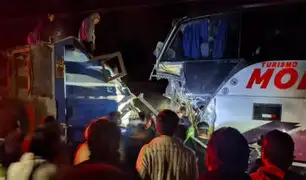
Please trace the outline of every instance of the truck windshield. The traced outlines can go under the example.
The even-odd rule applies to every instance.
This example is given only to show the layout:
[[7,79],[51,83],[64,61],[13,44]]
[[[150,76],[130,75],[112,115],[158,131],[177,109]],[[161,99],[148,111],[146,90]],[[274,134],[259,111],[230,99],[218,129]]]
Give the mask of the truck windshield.
[[181,61],[204,60],[235,59],[245,59],[251,61],[293,59],[306,59],[306,50],[303,45],[306,41],[306,23],[302,23],[306,16],[306,8],[304,4],[297,4],[297,5],[269,7],[270,8],[261,8],[253,10],[249,10],[221,15],[208,17],[189,19],[183,22],[178,29],[174,37],[171,38],[171,42],[166,51],[162,56],[161,61]]

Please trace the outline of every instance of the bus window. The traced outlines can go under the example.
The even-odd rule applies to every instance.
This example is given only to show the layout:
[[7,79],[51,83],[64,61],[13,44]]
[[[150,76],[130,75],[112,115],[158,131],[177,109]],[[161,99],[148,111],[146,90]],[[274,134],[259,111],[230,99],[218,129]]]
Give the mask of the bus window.
[[242,57],[246,59],[250,59],[254,56],[256,60],[271,60],[306,59],[306,50],[304,47],[306,40],[306,24],[304,20],[306,16],[305,5],[303,4],[264,8],[244,12],[242,16],[241,45],[241,49]]
[[178,61],[201,60],[226,59],[233,59],[238,58],[239,30],[239,18],[238,14],[228,14],[226,15],[218,16],[214,16],[207,18],[191,20],[181,24],[176,34],[172,39],[169,47],[163,55],[161,61]]

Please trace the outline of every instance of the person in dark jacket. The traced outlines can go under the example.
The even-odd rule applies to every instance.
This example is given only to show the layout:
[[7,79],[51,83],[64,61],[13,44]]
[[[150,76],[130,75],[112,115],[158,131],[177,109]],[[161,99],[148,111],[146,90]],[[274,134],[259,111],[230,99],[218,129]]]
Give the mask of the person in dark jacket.
[[143,145],[147,144],[148,143],[154,138],[155,138],[155,133],[152,127],[151,115],[147,113],[143,112],[139,112],[139,121],[135,120],[134,122],[132,121],[128,126],[125,143],[126,161],[126,162],[132,166],[135,166],[138,155]]
[[56,18],[55,14],[51,13],[48,13],[46,19],[45,17],[38,19],[38,22],[36,26],[33,31],[32,31],[28,34],[27,41],[28,45],[39,45],[42,41],[51,43],[54,36],[55,37],[61,35],[61,31],[59,30],[57,30],[56,26],[57,26],[55,22]]
[[208,142],[209,138],[208,131],[209,133],[209,127],[208,123],[204,122],[199,122],[196,127],[196,131],[195,136],[191,136],[186,140],[185,145],[195,151],[198,159],[198,165],[199,173],[201,174],[207,172],[207,169],[205,163],[207,147]]
[[187,136],[187,129],[186,128],[183,124],[179,124],[179,125],[176,132],[174,136],[181,140],[183,142],[184,142]]
[[115,123],[109,121],[103,120],[99,120],[94,122],[90,125],[88,132],[88,140],[87,140],[89,151],[90,151],[89,160],[85,161],[81,163],[94,163],[98,162],[105,163],[116,166],[120,164],[120,156],[118,151],[119,147],[120,135],[120,130],[116,125]]
[[120,161],[120,155],[119,151],[120,145],[120,137],[121,139],[120,129],[115,123],[108,120],[100,120],[92,122],[90,126],[88,132],[88,138],[87,142],[90,153],[89,159],[75,166],[80,166],[92,164],[95,165],[101,164],[101,163],[110,165],[118,168],[125,172],[130,173],[132,177],[137,177],[135,168],[128,166]]
[[95,38],[96,40],[95,31],[95,25],[97,25],[100,21],[100,15],[97,13],[93,13],[88,17],[83,20],[79,31],[79,39],[86,48],[91,52],[93,52],[95,49]]
[[187,110],[186,107],[183,106],[181,107],[180,108],[178,115],[180,119],[180,124],[184,124],[188,130],[192,125],[192,124],[189,119],[187,114]]
[[249,175],[245,173],[248,167],[249,149],[248,142],[239,131],[233,128],[229,127],[225,127],[219,129],[213,133],[211,137],[207,146],[206,165],[208,169],[208,172],[200,176],[200,180],[249,180],[251,179]]
[[294,158],[294,142],[291,136],[284,132],[277,130],[273,130],[265,135],[263,140],[262,147],[262,152],[261,150],[263,166],[258,169],[257,172],[251,174],[252,179],[255,180],[295,180],[306,179],[306,178],[292,172],[287,169],[292,165]]
[[108,117],[110,121],[114,122],[115,123],[119,126],[121,125],[121,116],[122,116],[120,112],[112,112],[110,113],[109,113]]

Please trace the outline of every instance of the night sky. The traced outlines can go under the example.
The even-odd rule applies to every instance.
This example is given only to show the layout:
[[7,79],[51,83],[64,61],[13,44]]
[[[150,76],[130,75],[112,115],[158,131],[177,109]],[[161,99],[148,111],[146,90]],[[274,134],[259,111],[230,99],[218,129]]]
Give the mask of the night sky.
[[44,16],[49,12],[55,12],[57,16],[65,25],[68,30],[70,35],[76,36],[82,19],[92,12],[91,10],[98,9],[101,14],[101,23],[96,27],[97,45],[96,55],[118,51],[122,52],[128,74],[125,80],[130,82],[147,81],[151,70],[155,62],[155,58],[152,53],[158,41],[163,41],[171,28],[171,21],[175,18],[186,16],[202,15],[208,12],[212,12],[227,9],[238,5],[253,2],[248,0],[238,2],[220,0],[208,1],[193,1],[157,0],[144,1],[140,0],[116,0],[108,1],[86,0],[51,0],[47,1],[35,0],[2,0],[0,3],[0,25],[1,29],[0,42],[0,49],[3,49],[25,44],[27,33],[35,27],[37,18]]

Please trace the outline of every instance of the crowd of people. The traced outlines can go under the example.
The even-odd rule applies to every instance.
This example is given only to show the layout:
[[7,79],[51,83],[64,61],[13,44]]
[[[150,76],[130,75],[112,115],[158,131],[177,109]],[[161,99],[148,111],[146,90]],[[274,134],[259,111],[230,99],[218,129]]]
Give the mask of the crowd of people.
[[[209,136],[208,129],[208,124],[204,122],[195,123],[188,120],[186,115],[178,114],[170,110],[163,110],[156,117],[140,111],[138,120],[132,120],[123,132],[120,126],[120,113],[112,113],[108,116],[91,121],[84,132],[84,140],[78,147],[74,154],[60,139],[60,127],[55,118],[51,116],[46,118],[42,125],[38,126],[33,134],[25,136],[18,127],[6,137],[1,147],[1,174],[3,179],[10,180],[99,180],[133,179],[152,180],[278,180],[284,179],[289,180],[297,180],[306,178],[290,170],[294,157],[294,142],[289,134],[275,129],[263,136],[262,143],[261,157],[251,169],[249,163],[250,149],[247,141],[239,131],[230,127],[220,128]],[[195,136],[188,136],[188,129],[194,127]]]

